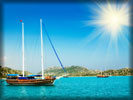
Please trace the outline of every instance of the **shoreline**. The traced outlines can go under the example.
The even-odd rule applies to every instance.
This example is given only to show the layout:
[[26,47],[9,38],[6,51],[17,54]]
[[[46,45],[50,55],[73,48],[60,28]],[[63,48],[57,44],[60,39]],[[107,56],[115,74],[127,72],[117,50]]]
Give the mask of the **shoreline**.
[[[68,77],[97,77],[97,76],[68,76]],[[133,76],[133,75],[126,75],[126,76]],[[109,77],[112,77],[112,76],[109,76]],[[119,75],[122,76],[122,75]],[[60,77],[58,76],[58,77]],[[114,76],[113,77],[114,77]]]
[[[96,76],[67,76],[70,77],[98,77]],[[6,80],[6,78],[1,78],[0,80]],[[133,76],[133,75],[125,75],[128,76]],[[64,77],[62,76],[56,76],[59,77]],[[112,76],[108,76],[111,77],[112,77]],[[121,74],[120,76],[122,76]],[[114,77],[115,76],[113,76],[113,77]]]

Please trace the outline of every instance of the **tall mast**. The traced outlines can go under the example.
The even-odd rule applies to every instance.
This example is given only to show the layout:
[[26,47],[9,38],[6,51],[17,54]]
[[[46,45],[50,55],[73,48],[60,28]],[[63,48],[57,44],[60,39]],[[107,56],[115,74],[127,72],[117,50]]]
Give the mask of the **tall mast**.
[[43,67],[44,63],[43,60],[44,62],[43,51],[43,41],[42,28],[42,19],[40,19],[40,28],[41,40],[41,56],[42,68],[42,79],[44,79],[44,73],[43,72],[44,68]]
[[24,76],[24,23],[22,21],[22,64],[23,72],[22,70],[23,74],[23,78]]

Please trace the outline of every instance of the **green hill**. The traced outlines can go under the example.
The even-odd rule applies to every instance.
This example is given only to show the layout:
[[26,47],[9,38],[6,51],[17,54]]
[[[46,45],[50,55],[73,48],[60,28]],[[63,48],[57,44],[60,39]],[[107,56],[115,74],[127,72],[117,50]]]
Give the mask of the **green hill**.
[[[22,74],[22,71],[20,70],[16,70],[6,67],[0,67],[0,77],[2,78],[6,77],[7,74]],[[25,71],[25,75],[26,75],[33,74],[27,71]]]
[[124,76],[133,75],[133,68],[121,68],[123,69],[114,70],[112,69],[104,71],[103,74],[108,74],[114,76]]
[[[84,67],[78,66],[71,66],[69,67],[65,67],[66,71],[67,71],[67,75],[70,76],[97,76],[97,75],[102,73],[102,74],[106,75],[119,76],[124,76],[133,75],[133,68],[124,68],[116,70],[110,69],[105,71],[95,70],[90,70]],[[44,71],[45,75],[58,76],[60,76],[65,75],[65,74],[62,68],[60,67],[53,67],[49,68]],[[37,73],[40,74],[41,74],[41,72]]]
[[[66,70],[68,75],[71,76],[93,76],[97,75],[100,71],[94,70],[88,70],[87,68],[79,66],[73,66],[69,67],[65,67]],[[62,68],[60,67],[52,67],[50,68],[49,68],[44,71],[45,75],[59,76],[61,76],[65,74]],[[40,72],[37,74],[41,74],[41,72]]]
[[[124,76],[133,75],[133,68],[124,68],[116,70],[110,69],[105,71],[95,70],[90,70],[84,67],[78,66],[71,66],[69,67],[65,67],[66,71],[67,71],[67,75],[70,76],[95,76],[102,73],[103,74],[115,76]],[[51,68],[47,68],[44,72],[45,75],[57,76],[61,76],[66,74],[61,67],[49,67]],[[17,70],[6,67],[0,67],[0,78],[2,78],[6,77],[7,74],[22,74],[22,71],[21,70]],[[25,75],[26,75],[33,74],[27,71],[25,71]],[[37,73],[40,74],[41,74],[41,72]]]

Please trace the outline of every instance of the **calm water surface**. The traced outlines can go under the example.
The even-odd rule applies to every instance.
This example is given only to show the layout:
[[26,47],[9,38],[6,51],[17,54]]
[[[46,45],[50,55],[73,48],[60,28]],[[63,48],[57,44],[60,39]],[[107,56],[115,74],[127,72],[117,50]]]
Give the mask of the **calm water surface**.
[[113,77],[106,78],[88,77],[77,77],[61,78],[56,80],[54,84],[54,86],[8,86],[6,82],[1,80],[0,82],[1,90],[1,98],[0,100],[58,100],[95,100],[99,99],[101,100],[105,99],[109,100],[110,99],[115,100],[113,99],[119,100],[117,99],[124,100],[133,100],[132,93],[130,85],[131,81],[130,80],[131,76],[111,76]]

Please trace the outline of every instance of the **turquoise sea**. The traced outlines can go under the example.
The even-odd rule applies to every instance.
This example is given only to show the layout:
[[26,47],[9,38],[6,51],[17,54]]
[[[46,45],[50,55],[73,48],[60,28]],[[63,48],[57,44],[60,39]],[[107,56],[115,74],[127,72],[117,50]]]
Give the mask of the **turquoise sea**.
[[54,84],[54,86],[9,86],[4,80],[0,80],[0,88],[1,92],[0,97],[1,95],[0,100],[107,100],[133,100],[133,93],[131,89],[131,80],[132,76],[112,76],[108,78],[86,77],[77,77],[61,78],[56,80]]

